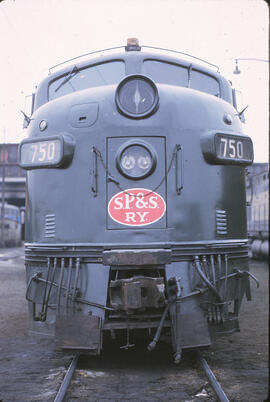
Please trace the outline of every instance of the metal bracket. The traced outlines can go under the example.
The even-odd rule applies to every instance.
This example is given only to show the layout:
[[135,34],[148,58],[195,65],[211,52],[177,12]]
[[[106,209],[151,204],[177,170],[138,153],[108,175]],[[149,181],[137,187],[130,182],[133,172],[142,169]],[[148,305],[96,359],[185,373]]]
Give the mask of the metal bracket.
[[130,348],[135,346],[135,344],[130,344],[129,340],[130,336],[130,331],[128,323],[128,319],[127,322],[127,329],[126,327],[127,333],[127,338],[126,345],[121,346],[120,349],[124,349],[126,350]]
[[[34,308],[33,311],[34,317],[33,315],[33,320],[38,321],[46,321],[46,314],[48,306],[49,298],[48,294],[47,297],[42,308],[42,310],[38,316],[35,315],[36,307],[35,307],[37,303],[29,297],[31,287],[33,282],[40,283],[44,283],[46,286],[44,295],[46,295],[46,289],[48,285],[50,288],[53,286],[59,289],[63,290],[67,292],[69,288],[64,286],[59,286],[59,284],[49,280],[42,278],[42,273],[38,272],[31,277],[28,283],[26,291],[26,301],[33,303]],[[102,309],[110,311],[115,311],[115,309],[93,302],[77,297],[77,288],[73,288],[76,290],[72,293],[66,293],[67,301],[71,299],[74,304],[74,302],[88,305]],[[45,310],[43,309],[45,305]],[[60,299],[59,302],[60,304]]]

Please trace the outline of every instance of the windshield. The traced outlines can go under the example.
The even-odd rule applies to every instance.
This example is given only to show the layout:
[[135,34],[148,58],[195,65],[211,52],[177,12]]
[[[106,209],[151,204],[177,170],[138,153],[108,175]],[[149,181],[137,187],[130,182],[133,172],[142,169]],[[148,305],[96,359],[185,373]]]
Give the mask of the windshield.
[[171,63],[161,61],[153,60],[145,60],[143,64],[143,72],[148,76],[155,82],[171,85],[187,87],[211,94],[216,96],[220,96],[220,92],[219,85],[218,81],[213,77],[197,70],[190,68]]
[[80,70],[75,66],[71,70],[66,76],[62,76],[51,83],[49,87],[49,100],[51,100],[65,95],[74,92],[86,89],[88,88],[114,84],[119,82],[125,75],[125,63],[122,61],[113,61],[88,67]]

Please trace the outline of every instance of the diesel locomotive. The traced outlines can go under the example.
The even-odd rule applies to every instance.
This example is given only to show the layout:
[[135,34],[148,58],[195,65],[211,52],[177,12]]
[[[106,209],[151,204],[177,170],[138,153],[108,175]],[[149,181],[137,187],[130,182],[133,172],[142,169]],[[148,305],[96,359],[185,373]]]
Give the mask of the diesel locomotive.
[[209,346],[216,335],[239,330],[238,315],[244,294],[250,300],[251,296],[246,219],[245,167],[253,162],[252,140],[244,134],[231,83],[220,74],[217,67],[200,59],[176,52],[142,46],[132,37],[125,46],[91,54],[85,59],[72,59],[67,65],[55,66],[38,86],[33,98],[32,116],[27,119],[28,138],[21,142],[19,150],[20,166],[27,170],[25,262],[31,331],[55,336],[57,346],[64,349],[81,350],[91,354],[100,354],[106,336],[111,336],[117,345],[124,348],[136,347],[136,340],[143,337],[150,352],[160,340],[169,340],[175,362],[180,362],[182,350]]

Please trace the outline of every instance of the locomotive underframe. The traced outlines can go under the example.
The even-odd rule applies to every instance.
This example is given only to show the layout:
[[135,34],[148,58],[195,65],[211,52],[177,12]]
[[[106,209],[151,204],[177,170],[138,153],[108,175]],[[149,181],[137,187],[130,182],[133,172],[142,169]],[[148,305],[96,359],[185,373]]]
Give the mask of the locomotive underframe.
[[[227,333],[239,330],[238,321],[238,313],[244,293],[251,300],[248,267],[248,250],[246,239],[220,242],[173,244],[152,244],[145,250],[138,245],[131,249],[128,245],[120,247],[107,245],[54,245],[26,244],[25,252],[26,256],[27,294],[31,316],[31,331],[55,334],[58,346],[69,349],[82,349],[98,355],[101,351],[103,333],[109,332],[114,339],[116,331],[124,331],[126,339],[125,347],[130,347],[130,336],[139,331],[148,331],[149,340],[153,339],[149,346],[149,350],[154,348],[159,339],[164,339],[170,334],[176,360],[180,358],[182,348],[208,347],[214,334]],[[95,282],[91,281],[94,273]]]

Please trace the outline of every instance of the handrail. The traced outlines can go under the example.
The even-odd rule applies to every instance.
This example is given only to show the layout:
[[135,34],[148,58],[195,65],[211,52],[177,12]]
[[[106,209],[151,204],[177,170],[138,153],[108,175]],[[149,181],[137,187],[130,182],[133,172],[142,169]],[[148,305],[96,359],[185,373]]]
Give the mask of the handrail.
[[77,56],[55,65],[49,68],[49,74],[51,74],[51,70],[59,66],[74,60],[90,55],[103,52],[104,51],[114,50],[117,49],[123,48],[126,46],[120,46],[116,47],[108,48],[91,52],[83,54],[84,55]]
[[175,53],[184,55],[201,61],[216,68],[218,73],[219,71],[219,67],[216,65],[212,63],[208,62],[205,60],[189,54],[187,53],[182,52],[169,49],[165,48],[155,47],[151,46],[141,45],[143,47],[153,49],[167,51]]
[[[118,49],[124,48],[127,46],[119,46],[115,47],[107,48],[100,50],[98,50],[86,53],[72,58],[64,61],[53,66],[48,69],[50,75],[52,70],[62,65],[77,59],[87,56],[113,50]],[[157,47],[153,46],[141,45],[141,47],[151,49],[166,51],[170,52],[187,56],[205,63],[217,69],[217,72],[219,72],[219,67],[216,65],[198,57],[182,52],[165,48]]]

